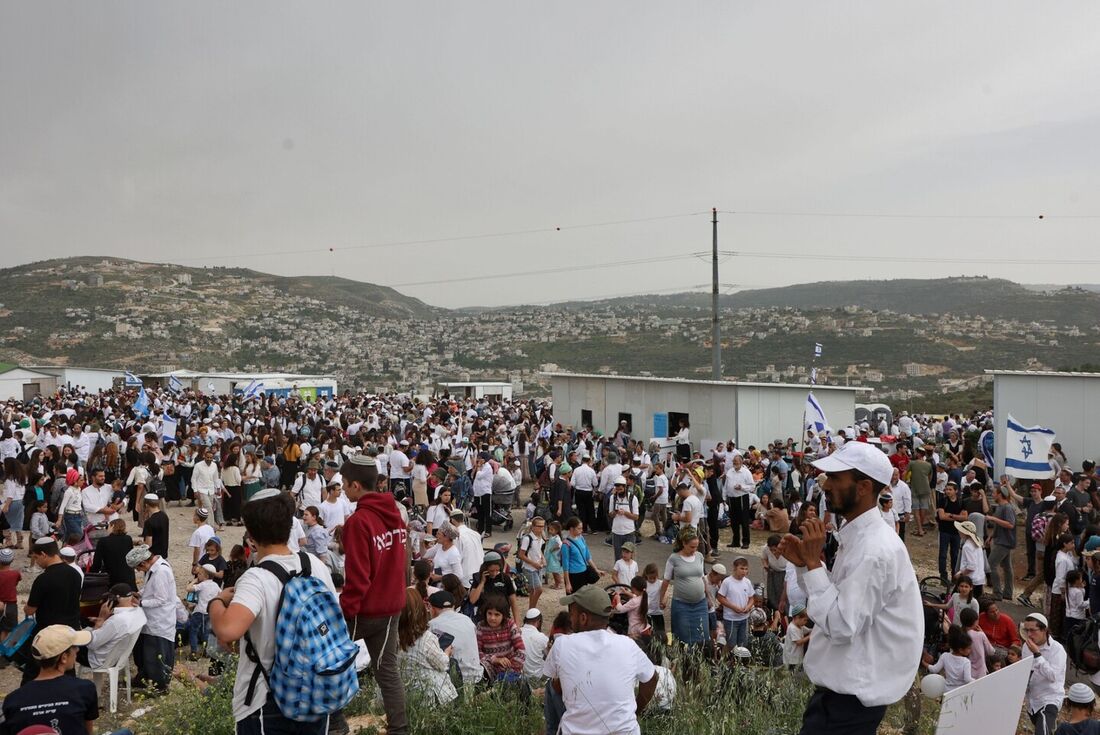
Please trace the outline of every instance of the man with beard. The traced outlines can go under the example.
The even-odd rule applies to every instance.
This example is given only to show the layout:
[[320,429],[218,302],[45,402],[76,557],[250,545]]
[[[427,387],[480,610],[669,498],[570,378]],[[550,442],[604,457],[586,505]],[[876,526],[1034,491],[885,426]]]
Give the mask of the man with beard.
[[909,690],[921,658],[923,634],[922,604],[912,564],[903,542],[881,519],[876,507],[879,494],[890,481],[894,471],[888,458],[874,445],[851,441],[832,454],[812,464],[825,473],[824,492],[831,511],[844,521],[838,532],[839,547],[830,577],[821,558],[827,531],[821,519],[807,519],[802,525],[802,538],[788,534],[781,543],[780,551],[795,566],[798,582],[808,595],[807,612],[816,625],[804,658],[805,672],[816,687],[804,714],[801,734],[874,735],[889,705],[897,701]]

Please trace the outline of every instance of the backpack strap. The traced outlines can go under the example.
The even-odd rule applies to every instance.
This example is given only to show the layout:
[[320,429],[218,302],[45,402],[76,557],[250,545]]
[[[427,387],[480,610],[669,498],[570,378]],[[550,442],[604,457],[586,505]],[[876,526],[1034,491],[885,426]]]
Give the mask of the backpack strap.
[[[300,572],[290,572],[282,565],[272,560],[262,561],[256,566],[273,574],[280,582],[281,590],[276,609],[276,621],[284,601],[286,586],[294,576],[311,576],[311,567],[307,555],[300,551],[299,556],[302,567]],[[264,670],[257,650],[248,632],[245,632],[245,653],[254,664],[255,668],[251,677],[246,694],[245,703],[246,707],[251,704],[260,675],[262,674],[265,680],[269,682],[269,673]]]

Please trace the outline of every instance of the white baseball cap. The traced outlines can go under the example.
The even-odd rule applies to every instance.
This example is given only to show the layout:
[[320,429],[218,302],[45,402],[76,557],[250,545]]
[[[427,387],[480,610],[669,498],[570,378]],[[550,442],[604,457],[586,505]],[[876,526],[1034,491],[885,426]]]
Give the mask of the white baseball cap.
[[894,469],[887,457],[878,447],[862,442],[846,442],[843,446],[826,456],[814,461],[812,465],[825,473],[855,470],[884,485],[890,485]]

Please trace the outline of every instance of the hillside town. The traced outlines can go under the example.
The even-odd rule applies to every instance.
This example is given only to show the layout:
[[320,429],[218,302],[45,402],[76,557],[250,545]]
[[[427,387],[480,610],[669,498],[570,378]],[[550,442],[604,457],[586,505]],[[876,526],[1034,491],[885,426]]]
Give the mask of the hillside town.
[[[32,264],[19,277],[64,298],[29,308],[13,288],[0,312],[2,359],[17,364],[54,363],[157,370],[181,368],[334,373],[343,386],[427,393],[437,380],[508,380],[520,392],[545,392],[544,373],[564,368],[604,374],[707,377],[710,342],[709,311],[698,306],[662,305],[647,309],[615,301],[452,311],[434,308],[396,294],[372,313],[332,298],[325,288],[314,289],[311,295],[294,295],[247,272],[154,265],[121,259],[83,259]],[[771,383],[809,383],[812,368],[818,383],[868,387],[877,401],[967,390],[989,380],[982,371],[985,348],[996,347],[1002,365],[1038,371],[1074,363],[1076,354],[1087,354],[1099,328],[949,314],[917,314],[852,307],[812,310],[781,307],[726,309],[721,316],[726,379]],[[653,358],[636,350],[653,340],[679,348],[677,359]],[[816,341],[831,345],[823,359],[811,366],[809,347]],[[699,355],[695,366],[680,358]],[[922,343],[924,350],[904,349]]]

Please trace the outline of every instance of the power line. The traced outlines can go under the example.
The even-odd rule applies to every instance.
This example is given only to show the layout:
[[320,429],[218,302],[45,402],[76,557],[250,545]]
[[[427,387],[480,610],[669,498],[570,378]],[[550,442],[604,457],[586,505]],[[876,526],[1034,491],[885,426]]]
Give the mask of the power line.
[[230,254],[177,259],[180,263],[280,255],[292,255],[314,253],[330,253],[354,250],[417,246],[531,235],[595,228],[600,228],[691,217],[707,214],[709,212],[691,212],[638,218],[516,230],[413,240],[406,240],[350,245],[275,251]]
[[964,214],[942,213],[904,213],[882,212],[829,212],[766,210],[721,210],[722,214],[780,217],[860,218],[926,219],[931,220],[948,220],[952,219],[973,220],[1035,220],[1058,219],[1100,219],[1100,215],[1064,215],[1039,213],[1035,214]]
[[629,266],[633,265],[658,263],[689,259],[697,257],[700,253],[688,253],[678,255],[658,256],[628,260],[621,260],[590,264],[585,264],[507,273],[497,273],[447,279],[436,279],[424,281],[388,284],[390,288],[396,288],[457,283],[479,280],[519,277],[535,275],[550,275],[578,271],[582,271]]
[[918,263],[944,263],[998,265],[1100,265],[1100,260],[1015,259],[999,257],[993,260],[980,258],[955,258],[935,256],[916,257],[912,256],[872,255],[863,253],[853,254],[802,253],[734,251],[735,257],[771,259],[843,261],[905,262]]

